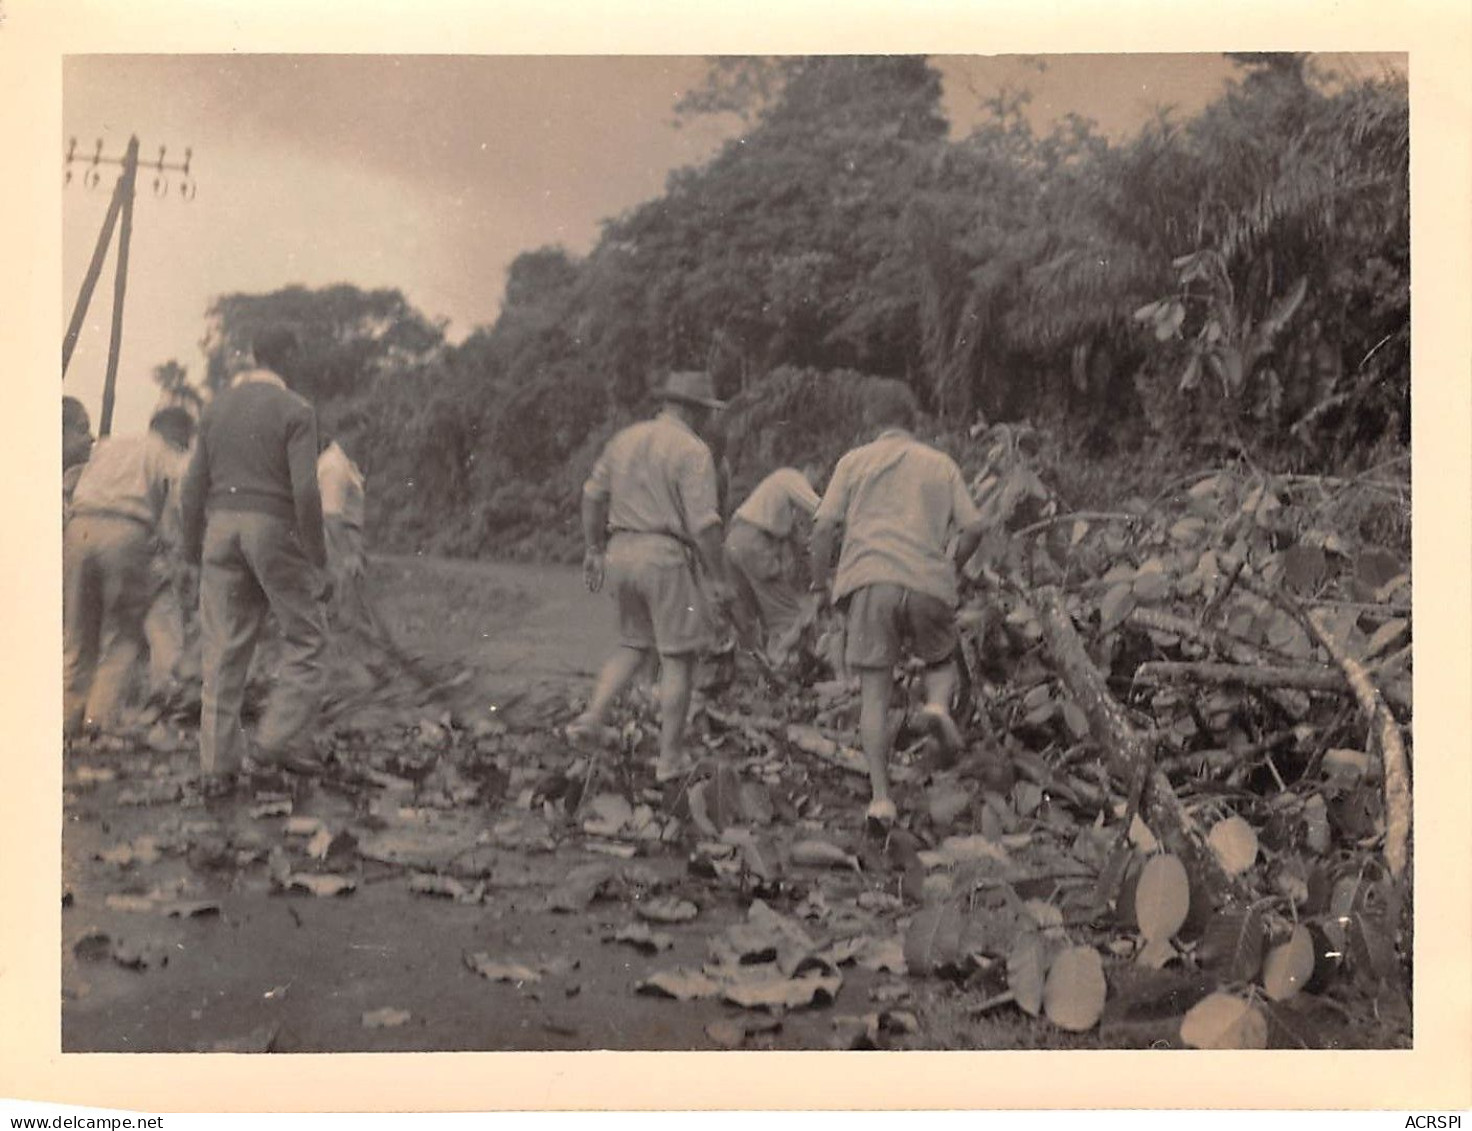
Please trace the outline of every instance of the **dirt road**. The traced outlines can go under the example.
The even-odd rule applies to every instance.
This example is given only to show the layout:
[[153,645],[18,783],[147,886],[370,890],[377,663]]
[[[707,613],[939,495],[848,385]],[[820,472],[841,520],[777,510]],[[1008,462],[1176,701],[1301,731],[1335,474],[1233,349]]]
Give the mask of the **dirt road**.
[[[471,844],[499,834],[514,806],[470,805],[443,812],[417,808],[409,787],[353,794],[318,788],[295,800],[290,815],[268,798],[217,810],[204,805],[182,784],[193,763],[191,731],[171,750],[121,751],[75,759],[67,768],[63,879],[63,1048],[68,1051],[650,1049],[711,1048],[705,1025],[732,1012],[713,1001],[682,1003],[635,993],[636,983],[662,969],[702,966],[710,938],[745,913],[738,898],[705,899],[696,921],[662,926],[673,948],[653,956],[603,939],[635,920],[626,902],[603,899],[572,915],[547,910],[547,895],[578,866],[630,867],[568,840],[484,849],[474,902],[411,893],[407,868],[358,861],[335,866],[336,848],[319,863],[306,846],[319,829],[370,844],[373,837],[452,832]],[[376,563],[374,580],[386,617],[403,643],[467,657],[508,687],[541,680],[580,693],[615,637],[606,599],[589,596],[574,569],[399,559]],[[849,976],[835,1008],[787,1016],[781,1028],[750,1043],[784,1048],[826,1048],[834,1011],[863,1013],[874,974]],[[356,888],[327,898],[279,887],[287,867],[350,875]],[[635,860],[635,882],[653,887],[684,877],[685,854],[673,847]],[[511,981],[494,982],[468,968],[475,955],[523,967]],[[407,1012],[387,1027],[370,1027],[364,1016],[383,1009]]]

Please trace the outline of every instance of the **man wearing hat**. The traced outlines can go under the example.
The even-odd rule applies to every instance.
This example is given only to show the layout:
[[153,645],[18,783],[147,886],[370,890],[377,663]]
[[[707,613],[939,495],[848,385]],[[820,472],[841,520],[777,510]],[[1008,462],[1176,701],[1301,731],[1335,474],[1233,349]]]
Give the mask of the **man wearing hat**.
[[[600,590],[606,577],[618,612],[621,645],[600,670],[589,708],[567,728],[574,743],[594,738],[602,731],[612,704],[654,653],[659,658],[661,729],[656,776],[661,782],[684,774],[691,766],[682,746],[696,660],[711,640],[705,595],[724,607],[731,603],[721,552],[721,524],[717,504],[717,478],[711,451],[698,432],[724,404],[716,399],[709,373],[677,370],[654,395],[664,403],[656,417],[621,430],[607,443],[583,489],[582,517],[586,544],[585,579],[591,592]],[[695,574],[698,567],[707,579],[704,594]]]

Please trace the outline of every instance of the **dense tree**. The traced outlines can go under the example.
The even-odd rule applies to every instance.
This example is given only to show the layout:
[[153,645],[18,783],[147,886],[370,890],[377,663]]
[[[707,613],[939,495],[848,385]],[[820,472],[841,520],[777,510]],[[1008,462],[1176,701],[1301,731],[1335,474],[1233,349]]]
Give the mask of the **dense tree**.
[[1344,81],[1305,56],[1249,55],[1221,98],[1188,120],[1161,113],[1124,141],[1110,141],[1077,116],[1039,134],[1029,124],[1026,92],[1002,91],[983,104],[980,125],[964,138],[948,137],[938,73],[918,57],[713,59],[707,82],[676,105],[677,121],[705,113],[736,114],[745,128],[704,165],[673,172],[662,195],[611,219],[584,258],[554,247],[527,251],[511,265],[499,317],[454,347],[397,292],[340,287],[221,297],[210,309],[208,386],[218,387],[257,324],[297,325],[308,345],[307,384],[326,422],[361,435],[378,533],[400,543],[465,553],[562,553],[577,546],[576,492],[603,439],[649,406],[648,390],[667,367],[707,366],[735,405],[726,423],[737,491],[776,461],[832,457],[861,433],[857,401],[870,377],[905,379],[962,453],[976,418],[1044,424],[1076,454],[1187,460],[1223,446],[1275,467],[1365,466],[1409,437],[1408,111],[1404,76]]

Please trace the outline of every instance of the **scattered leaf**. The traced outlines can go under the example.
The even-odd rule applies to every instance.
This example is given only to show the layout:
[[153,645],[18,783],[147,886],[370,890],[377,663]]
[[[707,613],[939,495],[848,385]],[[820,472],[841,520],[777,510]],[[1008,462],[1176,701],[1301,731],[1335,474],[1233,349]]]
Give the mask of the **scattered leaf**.
[[391,1028],[401,1026],[410,1020],[411,1015],[408,1011],[388,1007],[366,1012],[362,1016],[362,1026],[368,1029]]
[[605,941],[630,945],[645,954],[656,954],[674,947],[674,940],[668,933],[652,931],[646,923],[639,922],[625,925],[613,934],[604,936]]
[[636,985],[636,993],[672,998],[679,1001],[701,1000],[716,997],[721,991],[721,987],[715,980],[700,972],[679,969],[671,971],[660,972]]
[[725,1018],[708,1023],[705,1027],[706,1035],[719,1047],[730,1049],[741,1049],[750,1036],[780,1031],[781,1020],[773,1016],[744,1014],[733,1018]]
[[945,967],[954,965],[960,957],[960,942],[964,924],[959,908],[955,903],[947,901],[930,904],[917,913],[906,935],[903,950],[907,968],[911,974],[923,977]]
[[1256,861],[1258,853],[1258,840],[1256,832],[1244,818],[1235,815],[1215,823],[1207,837],[1209,846],[1228,875],[1237,876],[1249,870]]
[[796,843],[791,847],[790,857],[794,864],[806,866],[831,867],[860,870],[860,865],[857,858],[825,840],[806,839]]
[[1042,1010],[1047,961],[1046,951],[1040,936],[1036,931],[1027,931],[1018,935],[1007,958],[1007,985],[1018,1007],[1031,1016],[1039,1016]]
[[1146,939],[1173,937],[1185,922],[1190,909],[1190,887],[1185,867],[1174,854],[1162,854],[1149,858],[1142,871],[1135,891],[1135,920]]
[[1196,952],[1197,961],[1203,967],[1218,973],[1225,981],[1246,982],[1255,978],[1263,962],[1264,928],[1261,914],[1254,908],[1238,907],[1215,915],[1209,923]]
[[1072,947],[1057,955],[1049,968],[1044,988],[1043,1005],[1047,1018],[1059,1027],[1072,1032],[1083,1032],[1094,1027],[1102,1014],[1107,994],[1107,988],[1100,956],[1093,947]]
[[1117,584],[1110,588],[1100,603],[1100,632],[1108,632],[1122,624],[1135,607],[1136,603],[1132,583],[1126,582]]
[[606,793],[593,798],[588,807],[592,814],[583,824],[584,831],[595,836],[616,837],[633,818],[633,808],[625,798],[616,794]]
[[770,978],[740,982],[726,986],[721,995],[723,1000],[747,1009],[763,1009],[771,1011],[784,1011],[831,1004],[841,988],[842,978],[837,975],[807,975],[793,978]]
[[547,906],[550,911],[573,913],[582,911],[594,900],[613,875],[613,867],[600,863],[590,863],[574,868],[557,887],[550,892],[547,898]]
[[287,877],[284,886],[290,889],[300,889],[320,897],[330,897],[344,895],[352,892],[356,887],[356,881],[349,877],[324,873],[293,873]]
[[1304,925],[1297,925],[1287,941],[1272,948],[1263,961],[1262,980],[1265,993],[1272,1001],[1284,1001],[1292,997],[1305,987],[1312,978],[1315,967],[1315,949],[1312,935]]
[[1215,992],[1196,1004],[1184,1017],[1180,1029],[1181,1040],[1192,1048],[1216,1050],[1266,1049],[1267,1045],[1268,1026],[1266,1017],[1245,999],[1228,993]]
[[693,902],[675,897],[660,897],[648,900],[642,900],[634,904],[635,913],[641,918],[650,921],[669,924],[687,922],[697,917],[699,909]]
[[515,962],[504,962],[493,959],[483,951],[465,956],[466,964],[472,971],[493,982],[505,982],[519,985],[537,983],[542,980],[542,972],[524,964]]

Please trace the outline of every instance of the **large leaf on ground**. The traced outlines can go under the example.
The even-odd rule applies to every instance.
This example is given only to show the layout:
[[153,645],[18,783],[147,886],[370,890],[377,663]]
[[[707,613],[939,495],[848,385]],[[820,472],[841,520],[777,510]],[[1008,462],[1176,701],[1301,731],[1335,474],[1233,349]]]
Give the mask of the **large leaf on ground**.
[[960,946],[964,923],[959,906],[952,901],[931,903],[916,914],[906,935],[904,949],[906,965],[910,973],[920,976],[926,976],[940,969],[955,965],[960,956]]
[[1238,876],[1249,870],[1256,861],[1258,853],[1258,839],[1255,831],[1247,821],[1239,816],[1232,816],[1216,823],[1208,834],[1208,844],[1227,875]]
[[582,911],[596,898],[613,875],[613,869],[609,864],[591,863],[574,868],[557,887],[550,892],[547,898],[548,910],[571,913]]
[[777,1012],[831,1004],[841,988],[843,979],[838,975],[809,974],[794,978],[756,978],[734,981],[726,986],[721,995],[724,1001],[749,1009],[762,1009]]
[[1209,1050],[1250,1049],[1263,1049],[1267,1047],[1268,1023],[1264,1015],[1245,999],[1231,994],[1216,992],[1197,1003],[1184,1017],[1180,1031],[1181,1039],[1190,1047]]
[[1049,1020],[1059,1027],[1072,1032],[1082,1032],[1094,1027],[1102,1014],[1107,996],[1107,986],[1099,953],[1091,947],[1072,947],[1061,952],[1053,961],[1049,968],[1043,995],[1044,1012]]
[[687,922],[697,917],[699,909],[693,902],[670,896],[638,901],[634,906],[634,910],[640,918],[654,922],[669,924]]
[[782,973],[791,975],[816,948],[815,941],[797,922],[775,911],[761,899],[753,900],[746,921],[735,924],[723,934],[711,940],[709,949],[713,959],[724,967],[774,962]]
[[1142,934],[1148,939],[1172,937],[1185,922],[1190,909],[1190,886],[1186,870],[1179,858],[1172,854],[1161,854],[1151,858],[1142,869],[1134,895],[1136,921]]
[[1272,1001],[1283,1001],[1292,997],[1307,985],[1314,973],[1316,955],[1312,935],[1304,925],[1297,925],[1287,941],[1272,948],[1263,961],[1262,980],[1265,993]]
[[1041,1013],[1047,966],[1047,952],[1041,936],[1035,931],[1026,931],[1018,935],[1007,958],[1007,970],[1008,988],[1019,1008],[1035,1018]]
[[657,973],[636,985],[636,993],[670,998],[680,1001],[699,1000],[716,997],[722,990],[718,982],[701,972],[678,969]]
[[1226,981],[1245,982],[1255,978],[1263,961],[1264,927],[1260,912],[1251,908],[1235,908],[1213,917],[1197,949],[1196,955],[1199,965],[1218,974]]

